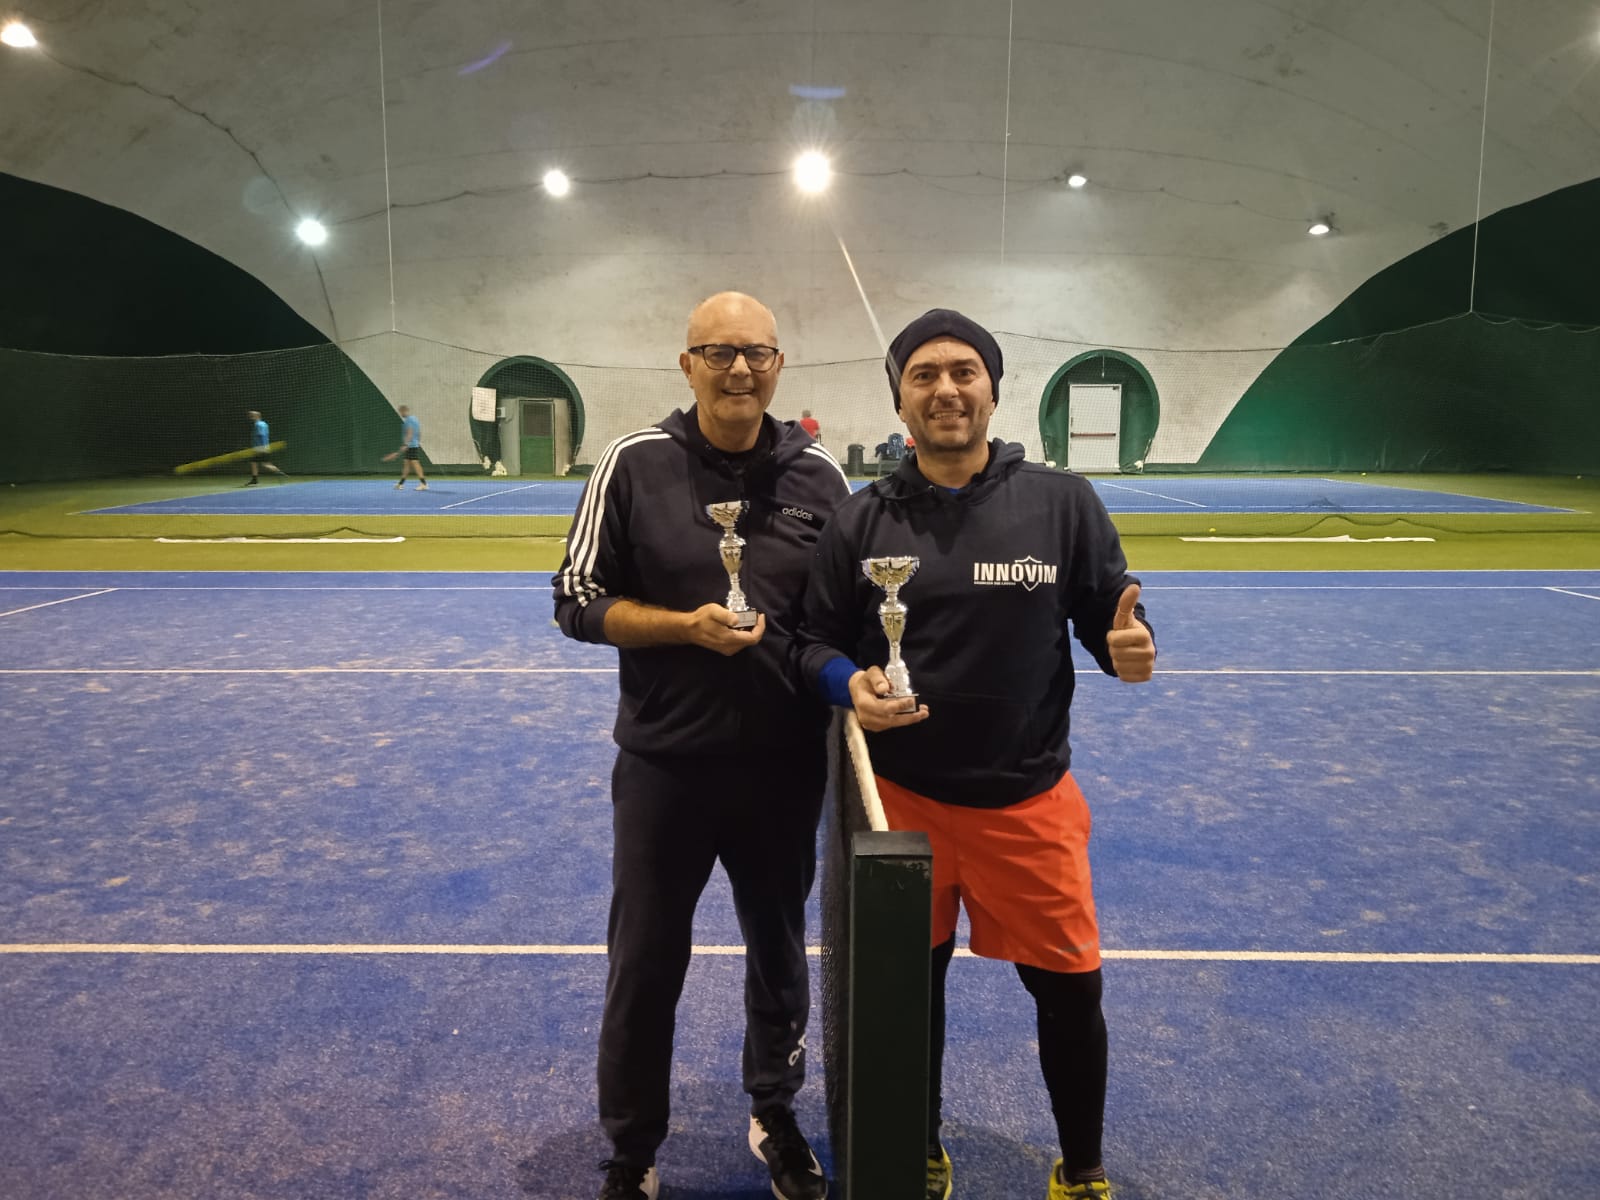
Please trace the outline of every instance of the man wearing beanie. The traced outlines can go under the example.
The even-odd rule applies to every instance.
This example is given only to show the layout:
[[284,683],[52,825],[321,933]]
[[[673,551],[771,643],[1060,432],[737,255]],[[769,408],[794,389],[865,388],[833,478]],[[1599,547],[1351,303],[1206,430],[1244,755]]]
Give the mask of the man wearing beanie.
[[[947,970],[954,950],[959,906],[967,906],[974,954],[1012,962],[1036,1004],[1041,1066],[1063,1149],[1047,1183],[1047,1200],[1110,1197],[1101,1155],[1107,1060],[1098,935],[1087,854],[1091,815],[1070,771],[1069,716],[1075,683],[1067,627],[1105,672],[1132,684],[1152,677],[1156,648],[1114,527],[1090,484],[1080,476],[1024,461],[1023,447],[986,436],[1003,372],[1002,350],[989,332],[959,312],[937,308],[916,319],[893,340],[885,362],[894,404],[917,446],[896,472],[853,495],[823,530],[809,584],[800,641],[802,672],[829,703],[854,710],[867,735],[890,827],[928,832],[933,851],[932,993],[927,1197],[942,1200],[952,1194],[952,1165],[939,1136]],[[876,612],[884,594],[862,574],[863,558],[914,555],[919,568],[899,593],[908,611],[901,649],[917,700],[895,699],[882,667],[889,649]]]

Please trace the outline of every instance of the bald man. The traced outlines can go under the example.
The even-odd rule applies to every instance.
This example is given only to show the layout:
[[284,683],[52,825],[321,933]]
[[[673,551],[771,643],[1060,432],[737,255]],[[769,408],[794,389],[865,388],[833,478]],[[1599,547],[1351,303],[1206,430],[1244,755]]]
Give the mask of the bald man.
[[[743,1082],[752,1106],[747,1143],[767,1166],[779,1200],[821,1200],[827,1182],[794,1117],[792,1103],[804,1079],[809,990],[803,914],[815,872],[815,836],[824,788],[826,708],[797,680],[792,652],[804,583],[822,526],[850,490],[838,463],[797,425],[767,416],[783,366],[774,315],[754,297],[730,291],[712,296],[693,309],[679,363],[695,401],[654,426],[620,437],[603,452],[580,501],[554,588],[556,619],[568,637],[617,646],[621,697],[613,734],[619,748],[613,774],[613,887],[608,933],[609,973],[599,1048],[599,1113],[613,1147],[600,1200],[653,1200],[659,1190],[655,1153],[666,1137],[675,1010],[688,966],[695,905],[717,861],[726,869],[746,947]],[[714,505],[735,518],[731,534],[706,511]]]

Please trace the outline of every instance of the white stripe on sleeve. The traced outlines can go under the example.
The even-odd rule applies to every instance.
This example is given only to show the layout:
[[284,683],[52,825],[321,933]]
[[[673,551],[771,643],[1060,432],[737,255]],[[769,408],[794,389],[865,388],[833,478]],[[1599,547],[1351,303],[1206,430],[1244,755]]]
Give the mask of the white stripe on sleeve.
[[602,454],[583,497],[569,537],[568,552],[569,567],[559,575],[563,591],[585,605],[605,592],[604,588],[594,581],[591,576],[601,543],[607,492],[622,451],[631,446],[647,441],[671,437],[668,432],[655,426],[622,436],[611,443]]

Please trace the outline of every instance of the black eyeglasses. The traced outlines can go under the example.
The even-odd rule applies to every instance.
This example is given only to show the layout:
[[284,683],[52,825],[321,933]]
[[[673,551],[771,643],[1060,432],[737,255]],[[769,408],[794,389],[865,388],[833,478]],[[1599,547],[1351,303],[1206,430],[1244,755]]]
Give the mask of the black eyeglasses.
[[718,371],[730,369],[736,358],[742,355],[751,371],[760,373],[769,370],[776,361],[779,351],[776,347],[758,344],[737,346],[726,344],[706,344],[688,347],[688,352],[700,354],[707,366]]

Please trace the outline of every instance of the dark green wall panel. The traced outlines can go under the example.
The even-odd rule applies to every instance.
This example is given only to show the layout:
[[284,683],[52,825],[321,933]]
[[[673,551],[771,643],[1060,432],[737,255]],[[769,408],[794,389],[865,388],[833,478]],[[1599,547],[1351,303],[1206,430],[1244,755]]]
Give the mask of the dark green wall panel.
[[1594,264],[1600,261],[1600,179],[1559,191],[1486,218],[1479,233],[1475,316],[1467,314],[1474,230],[1462,229],[1379,273],[1275,359],[1243,396],[1196,464],[1206,470],[1332,470],[1586,472],[1600,468],[1600,331],[1600,289],[1594,284]]
[[1221,428],[1197,464],[1205,470],[1494,471],[1582,473],[1600,466],[1600,414],[1595,381],[1600,375],[1600,334],[1462,316],[1400,334],[1361,342],[1290,348],[1268,367]]
[[338,348],[260,282],[209,251],[126,211],[65,191],[0,173],[0,215],[18,235],[7,244],[0,308],[0,479],[17,482],[99,477],[157,471],[247,446],[246,410],[259,409],[290,449],[277,460],[291,471],[330,473],[379,470],[378,456],[392,447],[396,420],[393,408],[369,378]]

